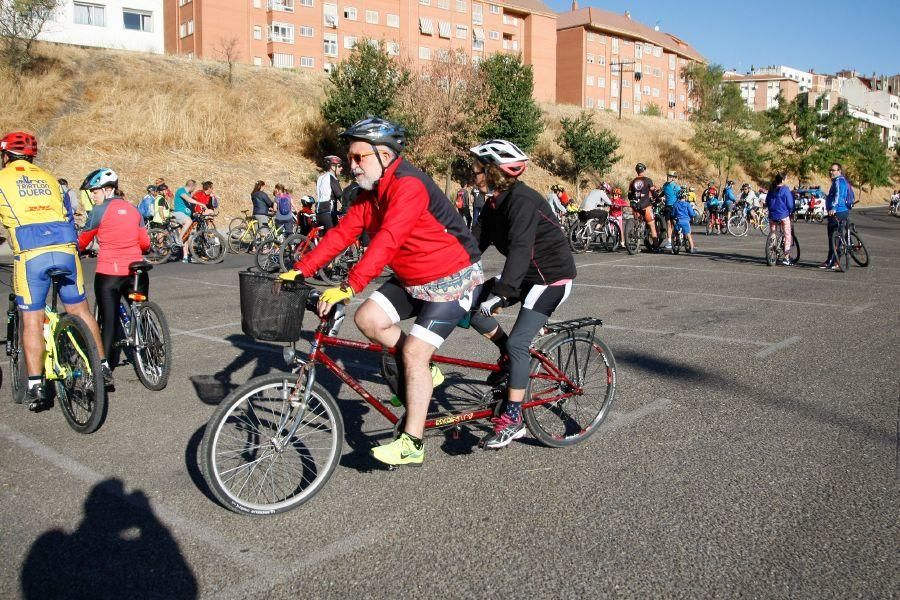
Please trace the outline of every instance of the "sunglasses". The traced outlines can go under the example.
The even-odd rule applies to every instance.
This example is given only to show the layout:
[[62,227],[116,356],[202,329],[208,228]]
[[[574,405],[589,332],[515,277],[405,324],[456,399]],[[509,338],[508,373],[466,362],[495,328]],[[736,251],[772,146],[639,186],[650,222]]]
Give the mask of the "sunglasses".
[[366,153],[351,153],[347,155],[348,163],[354,162],[360,164],[363,158],[373,155],[377,154],[377,152],[370,152]]
[[475,176],[480,175],[485,173],[485,170],[483,169],[478,170],[478,169],[473,168],[471,172],[472,172],[473,176]]

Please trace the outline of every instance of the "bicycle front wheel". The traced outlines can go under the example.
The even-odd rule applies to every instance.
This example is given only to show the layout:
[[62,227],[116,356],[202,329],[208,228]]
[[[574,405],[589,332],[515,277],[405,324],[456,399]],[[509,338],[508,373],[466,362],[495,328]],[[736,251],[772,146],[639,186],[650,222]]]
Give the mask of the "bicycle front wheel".
[[771,267],[775,265],[778,255],[778,250],[783,240],[782,236],[775,231],[770,231],[766,239],[765,254],[766,264]]
[[633,255],[637,253],[640,242],[640,238],[641,234],[637,225],[636,224],[634,219],[630,219],[625,222],[624,234],[626,250],[629,255]]
[[351,246],[340,254],[328,265],[319,270],[318,276],[321,280],[330,285],[338,285],[345,281],[352,266],[358,262],[358,251],[355,246]]
[[313,384],[308,403],[292,402],[290,397],[298,385],[296,375],[274,373],[253,379],[238,388],[222,401],[208,422],[201,445],[201,468],[204,478],[218,501],[225,507],[237,513],[257,516],[274,514],[291,510],[311,499],[326,483],[339,460],[343,435],[343,422],[334,399],[320,384]]
[[299,233],[295,233],[287,237],[281,245],[279,253],[279,267],[281,272],[285,272],[293,268],[293,266],[299,258],[313,247],[307,236]]
[[205,230],[192,235],[188,243],[188,248],[191,256],[196,262],[217,264],[223,262],[226,251],[226,241],[223,235],[215,231]]
[[133,353],[134,367],[136,374],[143,385],[151,391],[158,391],[164,389],[167,385],[171,370],[172,343],[169,327],[165,316],[161,308],[153,302],[147,301],[136,307],[134,313],[135,323],[135,345]]
[[60,370],[54,374],[56,394],[64,415],[71,428],[80,433],[89,434],[99,429],[105,419],[107,410],[107,399],[101,370],[99,352],[93,336],[85,323],[78,316],[67,314],[61,316],[54,331],[55,355],[55,367]]
[[736,215],[729,219],[727,227],[728,233],[736,237],[742,237],[747,234],[749,227],[747,219],[742,215]]
[[573,254],[579,254],[585,252],[587,248],[586,230],[584,225],[579,223],[571,228],[569,234],[569,243],[570,249]]
[[834,255],[837,265],[842,272],[848,272],[850,267],[850,249],[847,244],[846,240],[839,229],[832,237],[832,246],[834,250]]
[[850,256],[857,265],[861,267],[866,267],[869,263],[869,257],[867,249],[862,241],[855,232],[851,231],[849,235],[850,239]]
[[262,270],[266,272],[278,272],[280,265],[280,248],[274,236],[269,236],[257,245],[255,256],[257,266]]
[[616,366],[612,352],[599,338],[585,331],[576,331],[571,333],[560,333],[539,345],[538,351],[548,358],[552,364],[548,366],[536,358],[532,359],[531,374],[525,399],[529,402],[551,398],[560,398],[545,404],[528,408],[523,411],[523,418],[529,430],[536,439],[547,446],[562,447],[578,443],[594,433],[607,416],[614,399],[616,386]]
[[247,229],[246,225],[241,225],[231,230],[230,229],[227,239],[227,251],[233,254],[247,252],[249,249],[254,235]]

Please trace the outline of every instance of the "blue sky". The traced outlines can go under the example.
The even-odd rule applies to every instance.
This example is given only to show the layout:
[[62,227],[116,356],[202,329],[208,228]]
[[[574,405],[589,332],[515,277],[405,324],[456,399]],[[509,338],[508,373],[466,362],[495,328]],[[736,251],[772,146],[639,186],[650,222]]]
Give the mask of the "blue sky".
[[[805,70],[812,68],[818,72],[830,73],[850,67],[863,74],[900,74],[900,2],[864,0],[775,1],[771,0],[747,0],[740,2],[725,0],[692,0],[685,2],[657,0],[628,1],[610,0],[601,2],[579,2],[579,8],[591,6],[618,13],[629,10],[633,18],[651,26],[659,20],[661,30],[675,34],[694,46],[708,61],[744,72],[754,65],[782,64]],[[543,0],[556,12],[571,10],[571,0]]]

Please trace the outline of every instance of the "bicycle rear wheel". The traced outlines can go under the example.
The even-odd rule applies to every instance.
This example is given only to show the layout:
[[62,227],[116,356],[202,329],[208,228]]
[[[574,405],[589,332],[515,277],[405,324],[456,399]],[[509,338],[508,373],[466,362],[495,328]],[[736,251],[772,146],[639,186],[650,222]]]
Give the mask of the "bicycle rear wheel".
[[577,223],[571,227],[568,238],[569,238],[569,245],[573,254],[577,254],[584,253],[587,249],[586,225],[579,223]]
[[285,272],[291,269],[296,262],[305,253],[312,249],[312,245],[307,236],[299,233],[295,233],[287,237],[281,245],[279,253],[279,268],[281,272]]
[[[275,373],[255,378],[242,385],[223,400],[208,422],[201,445],[201,468],[204,478],[218,501],[229,510],[247,515],[269,515],[291,510],[312,498],[326,483],[339,460],[343,435],[343,423],[335,401],[321,385],[314,383],[306,409],[288,399],[297,387],[296,375]],[[298,420],[299,425],[290,440],[285,438]]]
[[640,242],[641,234],[633,218],[626,220],[624,230],[625,244],[626,250],[629,255],[633,255],[637,253]]
[[188,248],[190,255],[195,261],[214,264],[221,263],[224,259],[226,251],[226,241],[223,235],[215,231],[206,230],[193,234],[188,242]]
[[778,232],[774,231],[770,231],[766,239],[765,254],[766,263],[769,267],[774,266],[777,261],[778,255],[778,249],[783,242],[783,236]]
[[168,231],[155,228],[150,229],[149,234],[151,245],[145,259],[152,264],[160,264],[166,262],[169,258],[171,254],[171,237]]
[[230,253],[240,253],[247,252],[250,248],[253,237],[246,226],[247,225],[239,225],[239,226],[229,231],[227,239],[227,248]]
[[869,263],[869,257],[868,252],[864,244],[855,231],[851,231],[849,235],[850,237],[850,256],[857,265],[861,267],[866,267]]
[[56,350],[56,363],[60,367],[59,379],[55,380],[56,395],[65,417],[71,428],[80,433],[89,434],[99,429],[105,419],[107,411],[107,399],[101,370],[99,353],[93,336],[83,321],[75,315],[66,314],[61,316],[54,331],[54,339]]
[[133,364],[136,374],[143,385],[149,390],[156,391],[164,389],[167,385],[171,370],[172,343],[169,327],[165,316],[161,308],[153,302],[147,300],[134,310],[135,344],[133,351]]
[[345,281],[351,268],[359,261],[359,250],[356,245],[352,245],[341,253],[328,265],[320,269],[317,274],[320,279],[330,285],[338,285]]
[[529,430],[536,439],[547,446],[560,447],[576,444],[594,433],[606,417],[614,400],[616,385],[616,365],[611,350],[598,338],[584,330],[567,333],[560,333],[539,344],[538,350],[550,360],[565,378],[549,369],[537,358],[532,358],[531,375],[526,395],[526,402],[562,396],[559,400],[528,408],[523,411],[523,418]]
[[727,225],[728,233],[736,237],[742,237],[746,235],[749,228],[749,224],[746,218],[742,215],[735,215],[730,218]]

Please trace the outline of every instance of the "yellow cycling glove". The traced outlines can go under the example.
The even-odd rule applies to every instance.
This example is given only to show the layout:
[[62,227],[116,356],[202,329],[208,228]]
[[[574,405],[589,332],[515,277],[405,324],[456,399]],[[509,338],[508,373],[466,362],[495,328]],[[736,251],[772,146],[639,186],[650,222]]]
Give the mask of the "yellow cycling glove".
[[300,280],[303,281],[302,273],[300,271],[292,269],[279,275],[279,279],[286,281],[295,281],[299,277]]
[[320,300],[321,303],[334,304],[341,302],[348,302],[354,295],[352,288],[348,285],[343,285],[345,286],[329,288],[322,293]]

